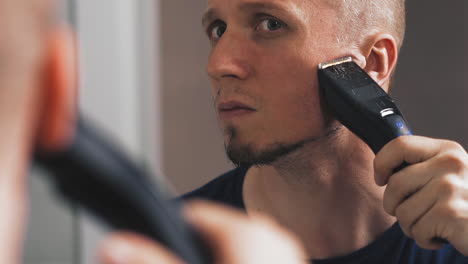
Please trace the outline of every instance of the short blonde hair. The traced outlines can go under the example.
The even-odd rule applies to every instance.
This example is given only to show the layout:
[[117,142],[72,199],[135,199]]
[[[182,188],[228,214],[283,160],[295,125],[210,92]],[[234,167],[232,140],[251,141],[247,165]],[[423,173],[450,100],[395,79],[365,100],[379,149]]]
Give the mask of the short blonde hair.
[[338,11],[340,27],[340,36],[338,36],[338,41],[352,41],[352,40],[373,32],[380,31],[388,32],[395,37],[398,47],[400,48],[404,39],[406,27],[406,15],[405,0],[325,0],[330,6]]

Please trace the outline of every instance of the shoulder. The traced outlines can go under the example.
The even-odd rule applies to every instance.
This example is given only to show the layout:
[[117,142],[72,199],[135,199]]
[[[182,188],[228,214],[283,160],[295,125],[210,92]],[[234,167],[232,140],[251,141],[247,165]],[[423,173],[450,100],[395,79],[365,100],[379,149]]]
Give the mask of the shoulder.
[[209,200],[226,204],[240,209],[244,209],[244,205],[242,195],[242,189],[245,176],[248,168],[244,167],[238,167],[219,176],[213,180],[202,186],[190,192],[185,194],[180,197],[183,200],[187,200],[196,198]]

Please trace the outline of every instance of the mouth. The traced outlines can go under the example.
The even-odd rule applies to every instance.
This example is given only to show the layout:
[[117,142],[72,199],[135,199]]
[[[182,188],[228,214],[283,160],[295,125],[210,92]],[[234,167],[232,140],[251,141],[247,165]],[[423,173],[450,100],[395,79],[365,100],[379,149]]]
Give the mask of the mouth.
[[238,101],[228,101],[226,102],[220,103],[217,108],[218,110],[219,116],[221,120],[228,120],[236,118],[244,117],[257,111],[256,110],[256,109],[246,104],[242,103]]

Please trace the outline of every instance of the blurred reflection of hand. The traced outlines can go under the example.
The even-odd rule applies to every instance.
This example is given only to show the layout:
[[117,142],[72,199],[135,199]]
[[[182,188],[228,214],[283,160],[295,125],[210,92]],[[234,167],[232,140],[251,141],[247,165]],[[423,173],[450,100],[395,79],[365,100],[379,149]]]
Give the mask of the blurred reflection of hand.
[[[242,213],[216,204],[205,202],[193,202],[188,205],[187,217],[192,224],[199,230],[213,250],[215,258],[215,263],[231,264],[286,263],[290,264],[301,263],[307,263],[303,249],[296,238],[291,234],[264,216],[256,215],[249,217]],[[127,264],[132,263],[145,264],[156,263],[175,264],[184,263],[167,249],[151,240],[132,233],[116,233],[105,242],[100,252],[100,258],[103,264]]]

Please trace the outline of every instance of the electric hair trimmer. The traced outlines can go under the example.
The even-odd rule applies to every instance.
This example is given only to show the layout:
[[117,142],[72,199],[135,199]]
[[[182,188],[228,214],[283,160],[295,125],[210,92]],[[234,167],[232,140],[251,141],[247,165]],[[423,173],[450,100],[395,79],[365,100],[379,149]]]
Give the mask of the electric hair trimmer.
[[36,152],[35,162],[47,170],[51,179],[60,193],[68,200],[79,204],[113,228],[136,232],[158,241],[178,255],[187,263],[194,264],[202,264],[213,263],[210,252],[205,242],[194,229],[183,220],[179,203],[169,201],[163,190],[151,182],[146,172],[133,164],[129,158],[105,137],[88,123],[81,119],[78,123],[74,138],[70,144],[62,150],[54,153]]
[[393,139],[403,135],[413,135],[403,115],[394,102],[386,92],[360,67],[353,61],[351,57],[347,57],[318,65],[319,67],[318,75],[322,94],[328,108],[339,121],[359,137],[376,153],[387,143]]
[[[400,136],[407,135],[413,135],[405,118],[392,99],[362,68],[355,63],[351,57],[347,57],[319,64],[318,76],[322,94],[328,109],[340,122],[360,138],[377,154],[385,144]],[[440,243],[447,243],[446,239],[434,238],[434,240]],[[403,163],[394,172],[401,170],[409,164]]]

